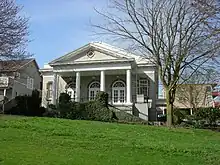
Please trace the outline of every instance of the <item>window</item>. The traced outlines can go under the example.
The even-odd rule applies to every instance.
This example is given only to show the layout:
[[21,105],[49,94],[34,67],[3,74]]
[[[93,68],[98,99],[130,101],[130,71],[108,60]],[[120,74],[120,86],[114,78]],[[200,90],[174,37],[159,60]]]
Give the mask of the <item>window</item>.
[[52,93],[53,91],[52,90],[53,86],[53,82],[48,82],[47,85],[47,99],[52,99]]
[[100,83],[96,81],[92,82],[89,86],[89,100],[94,100],[96,96],[96,95],[100,90]]
[[33,89],[34,81],[34,79],[29,77],[27,79],[27,88],[32,89]]
[[113,83],[112,88],[113,103],[124,103],[125,101],[125,83],[122,81],[117,81]]
[[142,79],[138,80],[138,88],[137,93],[139,94],[143,94],[146,98],[149,94],[149,80],[147,79]]

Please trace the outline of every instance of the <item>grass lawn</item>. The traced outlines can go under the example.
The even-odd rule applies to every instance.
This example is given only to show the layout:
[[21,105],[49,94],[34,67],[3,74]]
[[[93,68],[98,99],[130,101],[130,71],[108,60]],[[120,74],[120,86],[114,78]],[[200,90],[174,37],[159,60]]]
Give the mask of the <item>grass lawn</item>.
[[75,121],[59,119],[45,118],[32,118],[9,116],[0,116],[0,164],[3,165],[146,165],[220,165],[220,133],[205,130],[183,129],[170,129],[166,128],[140,125],[130,125],[111,123],[107,123],[87,121]]

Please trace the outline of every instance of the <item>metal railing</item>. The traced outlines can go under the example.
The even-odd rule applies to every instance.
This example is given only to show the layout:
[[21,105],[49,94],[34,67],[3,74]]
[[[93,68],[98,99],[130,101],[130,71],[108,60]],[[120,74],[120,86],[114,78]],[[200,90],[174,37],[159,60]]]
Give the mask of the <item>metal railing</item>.
[[[108,103],[113,104],[125,104],[127,103],[126,96],[122,98],[118,97],[108,97]],[[87,97],[81,97],[80,100],[80,102],[85,102],[95,100],[95,98]],[[132,103],[137,103],[137,95],[132,95],[131,100]],[[147,102],[149,99],[149,97],[148,96],[144,96],[144,100]],[[74,102],[76,99],[77,98],[70,98],[72,99],[70,100]],[[118,101],[115,101],[116,100]]]
[[0,105],[0,113],[4,113],[5,111],[10,109],[16,105],[16,103],[15,98],[10,99],[10,100],[5,97],[5,99],[3,100],[1,100]]
[[[108,99],[108,103],[111,104],[126,104],[126,98],[121,98],[121,99],[117,97],[118,98],[114,97],[109,97]],[[80,100],[80,102],[84,102],[91,101],[95,100],[95,98],[85,97],[81,97]],[[73,102],[77,99],[75,98],[71,98],[71,102],[72,100]],[[117,102],[114,100],[119,100]]]

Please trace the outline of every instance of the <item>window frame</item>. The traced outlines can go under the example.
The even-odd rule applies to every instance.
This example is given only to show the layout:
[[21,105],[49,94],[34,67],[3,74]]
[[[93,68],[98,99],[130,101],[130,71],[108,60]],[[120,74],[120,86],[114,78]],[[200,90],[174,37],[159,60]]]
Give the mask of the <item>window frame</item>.
[[34,83],[34,79],[28,76],[27,79],[27,88],[33,90]]
[[53,95],[53,81],[49,81],[48,83],[47,81],[46,88],[46,98],[49,99],[47,100],[52,99]]
[[[138,83],[137,88],[137,94],[141,94],[139,95],[143,94],[145,97],[149,97],[149,95],[150,83],[148,78],[140,78],[137,83]],[[145,83],[142,82],[145,81]],[[146,92],[143,91],[147,90],[146,91]]]
[[[89,85],[89,94],[88,92],[89,96],[89,99],[90,101],[95,99],[95,98],[97,94],[100,90],[100,85],[101,87],[100,82],[96,81],[92,81]],[[98,86],[94,86],[95,83],[97,85],[98,83]]]
[[[122,104],[126,103],[126,85],[124,81],[120,80],[116,80],[112,85],[112,100],[113,104]],[[115,84],[119,83],[120,84],[119,86]]]

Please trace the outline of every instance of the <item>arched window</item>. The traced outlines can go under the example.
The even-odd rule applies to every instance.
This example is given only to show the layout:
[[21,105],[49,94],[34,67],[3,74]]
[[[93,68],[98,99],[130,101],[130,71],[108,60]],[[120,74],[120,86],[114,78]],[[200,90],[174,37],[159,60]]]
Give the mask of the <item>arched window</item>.
[[113,83],[112,88],[113,103],[124,103],[125,101],[125,83],[122,81],[117,81]]
[[73,82],[71,82],[66,85],[66,92],[71,98],[71,100],[75,101],[76,96],[76,92],[75,87],[76,89],[76,85],[75,81]]
[[51,81],[47,83],[46,88],[47,92],[46,95],[47,99],[52,99],[53,89],[53,82]]
[[89,86],[89,100],[94,100],[96,96],[96,95],[100,90],[100,83],[97,81],[92,82]]

